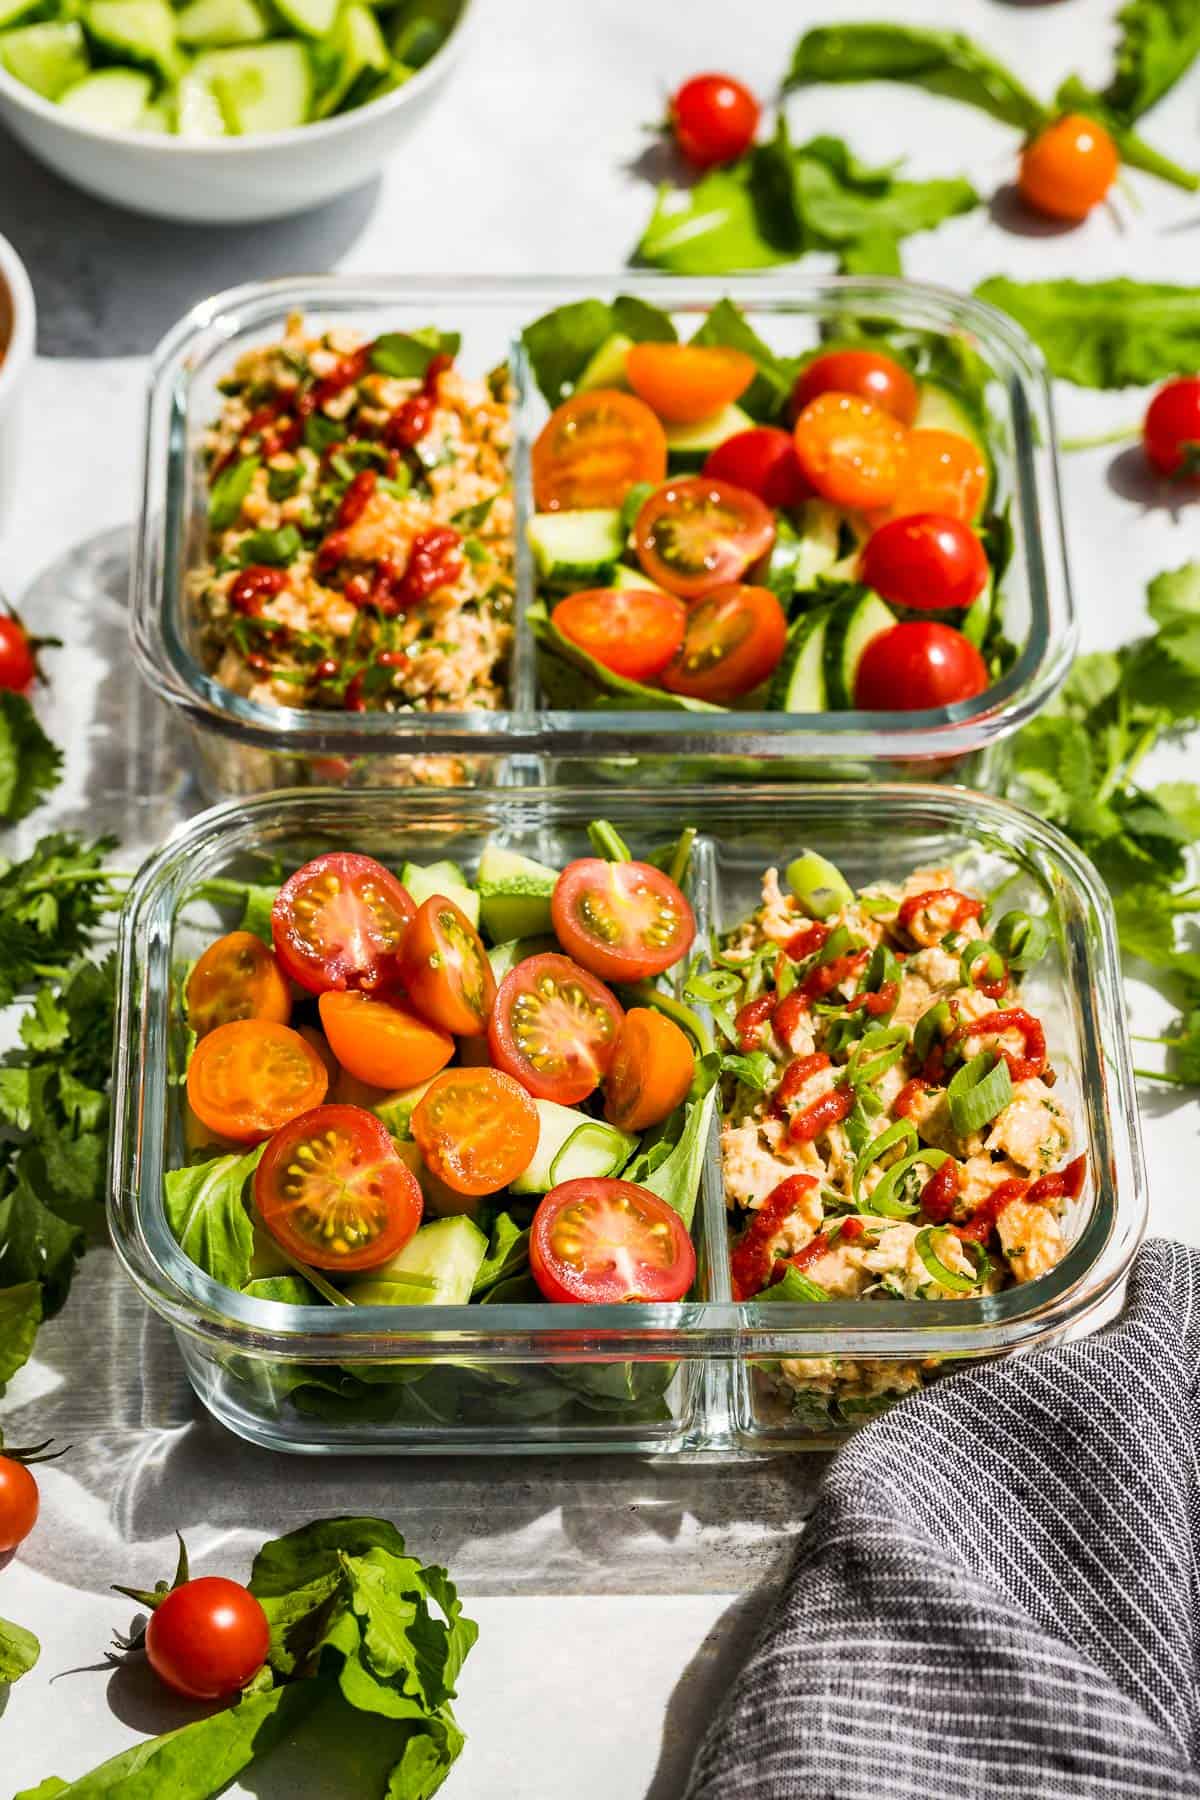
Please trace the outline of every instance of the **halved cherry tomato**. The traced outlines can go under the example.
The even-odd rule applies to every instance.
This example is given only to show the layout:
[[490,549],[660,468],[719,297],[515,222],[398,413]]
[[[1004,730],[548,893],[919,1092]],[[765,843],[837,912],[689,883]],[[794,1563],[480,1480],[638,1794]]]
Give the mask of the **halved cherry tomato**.
[[745,85],[728,75],[709,73],[692,77],[681,86],[671,100],[669,118],[679,149],[693,166],[704,169],[732,161],[743,154],[753,141],[760,114],[759,102]]
[[990,565],[977,535],[960,518],[934,513],[921,513],[894,519],[875,530],[862,553],[859,578],[889,603],[917,609],[937,610],[968,608],[987,585]]
[[430,1171],[458,1194],[481,1195],[496,1192],[525,1171],[534,1156],[539,1136],[539,1116],[530,1095],[516,1079],[497,1068],[454,1068],[437,1077],[412,1113],[411,1130]]
[[594,1178],[566,1182],[551,1190],[539,1203],[532,1225],[529,1248],[531,1273],[544,1297],[551,1302],[595,1304],[630,1302],[671,1302],[683,1299],[696,1279],[696,1255],[681,1216],[668,1203],[638,1185],[614,1179]]
[[987,668],[978,650],[958,631],[937,621],[905,621],[871,639],[860,659],[855,681],[855,706],[866,711],[920,711],[949,705],[981,695],[990,683]]
[[323,994],[318,1001],[323,1029],[339,1065],[358,1081],[379,1088],[406,1088],[428,1080],[447,1065],[455,1052],[453,1036],[411,1009],[399,998],[372,997],[353,991]]
[[567,956],[546,953],[522,961],[501,981],[488,1029],[489,1048],[495,1065],[515,1078],[532,1096],[570,1105],[585,1099],[596,1088],[611,1062],[623,1017],[622,1009],[608,988]]
[[187,1069],[187,1094],[192,1110],[209,1130],[234,1142],[253,1144],[263,1141],[293,1118],[319,1105],[328,1089],[328,1074],[323,1060],[301,1034],[282,1024],[260,1020],[242,1020],[217,1026],[198,1042]]
[[827,390],[808,403],[796,420],[793,436],[802,473],[821,496],[835,504],[851,508],[874,508],[889,505],[898,490],[908,431],[889,411],[851,394]]
[[603,588],[577,591],[560,601],[553,609],[552,622],[561,634],[611,671],[632,680],[646,682],[659,675],[682,643],[686,618],[685,604],[673,595],[648,590]]
[[695,599],[715,587],[733,582],[771,549],[776,534],[773,514],[755,495],[727,483],[702,476],[676,479],[659,487],[640,508],[634,527],[635,549],[642,568],[653,581],[685,599]]
[[679,1026],[654,1008],[637,1007],[628,1011],[605,1080],[605,1118],[618,1129],[638,1133],[668,1117],[687,1095],[695,1072],[695,1055],[691,1041]]
[[398,879],[374,859],[355,853],[331,853],[316,858],[293,874],[278,891],[272,910],[272,931],[276,952],[286,973],[312,994],[354,988],[370,992],[395,983],[399,954],[416,906]]
[[790,400],[790,410],[793,423],[811,402],[824,393],[837,392],[856,396],[881,408],[910,427],[919,407],[919,388],[910,373],[891,357],[865,349],[842,349],[823,353],[807,364],[795,381]]
[[757,370],[754,360],[744,352],[725,347],[656,342],[635,343],[627,352],[625,370],[630,387],[662,420],[673,423],[691,423],[707,419],[738,399],[754,380]]
[[799,506],[814,493],[800,468],[791,434],[776,427],[760,426],[733,434],[708,455],[703,471],[704,477],[729,483],[755,495],[770,507],[787,509]]
[[786,646],[787,622],[779,601],[768,588],[735,584],[715,589],[693,604],[689,611],[683,644],[660,678],[668,691],[718,703],[732,702],[762,684],[778,665]]
[[270,1648],[270,1625],[260,1601],[244,1586],[225,1577],[205,1576],[186,1582],[169,1592],[153,1610],[145,1632],[145,1656],[158,1677],[169,1689],[190,1699],[215,1700],[229,1697],[244,1688],[264,1665]]
[[641,482],[660,483],[666,474],[667,448],[663,427],[651,409],[635,396],[616,390],[598,389],[574,395],[554,411],[532,446],[532,464],[535,504],[539,510],[618,507],[631,487]]
[[1169,381],[1155,394],[1145,416],[1142,435],[1145,454],[1152,466],[1162,474],[1193,481],[1200,477],[1200,376],[1186,376]]
[[462,1036],[478,1036],[485,1030],[497,989],[489,959],[476,929],[457,905],[445,896],[433,895],[421,905],[407,932],[401,959],[401,978],[414,1007],[443,1030]]
[[291,1016],[291,990],[272,952],[252,932],[236,931],[219,938],[203,952],[190,973],[186,988],[187,1020],[199,1039],[220,1024],[255,1018],[286,1024]]
[[1120,158],[1111,135],[1096,120],[1080,114],[1068,114],[1049,125],[1029,142],[1022,151],[1018,184],[1023,199],[1038,212],[1053,218],[1076,222],[1082,220],[1107,195],[1119,172]]
[[551,896],[551,920],[560,942],[577,963],[606,981],[635,982],[666,972],[686,954],[695,937],[695,920],[689,903],[672,878],[651,865],[635,861],[613,862],[598,858],[578,858],[560,873]]
[[903,451],[897,487],[885,515],[887,519],[923,513],[938,513],[970,522],[978,517],[987,495],[989,476],[987,462],[977,446],[961,434],[932,429],[917,429],[909,432]]
[[254,1202],[267,1230],[290,1255],[319,1269],[350,1272],[375,1268],[397,1254],[414,1235],[422,1219],[423,1200],[417,1179],[400,1157],[383,1123],[372,1113],[353,1105],[324,1105],[295,1118],[272,1138],[254,1174]]

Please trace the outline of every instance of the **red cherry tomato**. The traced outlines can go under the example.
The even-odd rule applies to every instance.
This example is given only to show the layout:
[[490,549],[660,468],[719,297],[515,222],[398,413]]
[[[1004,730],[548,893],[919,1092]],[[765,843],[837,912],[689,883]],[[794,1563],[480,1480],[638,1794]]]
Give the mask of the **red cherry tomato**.
[[608,1304],[635,1301],[654,1303],[683,1300],[696,1278],[696,1255],[682,1218],[666,1201],[633,1183],[594,1177],[566,1182],[551,1190],[539,1203],[530,1233],[530,1270],[545,1299],[559,1303]]
[[1021,157],[1018,187],[1025,201],[1041,214],[1073,222],[1082,220],[1108,193],[1119,172],[1119,156],[1112,138],[1098,121],[1079,114],[1068,114],[1048,126],[1025,147]]
[[613,1058],[624,1015],[616,997],[593,975],[566,956],[548,953],[521,961],[501,982],[488,1029],[489,1048],[494,1066],[515,1078],[534,1097],[575,1105],[595,1090]]
[[1143,446],[1147,458],[1155,469],[1166,475],[1196,481],[1200,476],[1200,376],[1186,376],[1167,382],[1154,397],[1148,409],[1143,426]]
[[794,422],[812,401],[827,392],[846,393],[870,402],[896,417],[906,426],[912,425],[918,411],[919,395],[917,384],[911,374],[891,357],[862,348],[827,351],[807,364],[795,381],[790,399],[790,416]]
[[859,578],[889,603],[918,609],[937,610],[969,607],[988,584],[989,565],[981,543],[970,527],[955,517],[933,513],[923,513],[895,519],[875,530],[862,553]]
[[901,622],[871,640],[859,661],[855,687],[855,705],[862,711],[921,711],[945,706],[973,698],[985,691],[989,683],[988,670],[978,650],[959,632],[946,625],[933,621]]
[[10,1457],[0,1456],[0,1555],[13,1550],[32,1532],[39,1513],[40,1499],[37,1483],[31,1471],[25,1464]]
[[416,907],[398,879],[374,859],[355,853],[332,853],[319,856],[292,875],[279,890],[272,909],[272,931],[276,952],[287,974],[310,993],[356,988],[371,992],[396,982],[399,954]]
[[777,597],[767,588],[734,584],[715,589],[693,604],[689,611],[683,644],[660,678],[668,691],[717,703],[730,703],[758,687],[776,668],[786,647],[787,621]]
[[609,670],[628,679],[645,682],[658,676],[682,643],[687,614],[683,602],[673,595],[641,589],[586,589],[567,596],[554,607],[551,620],[559,632]]
[[36,662],[28,635],[19,621],[10,615],[0,615],[0,689],[23,692],[33,683],[37,672]]
[[691,906],[677,885],[662,871],[641,862],[612,862],[599,858],[582,858],[570,863],[558,878],[551,899],[551,914],[556,936],[574,960],[604,980],[635,982],[663,973],[687,954],[696,933]]
[[671,480],[652,493],[639,511],[633,531],[638,561],[652,581],[685,599],[695,599],[718,586],[734,582],[771,549],[775,536],[775,520],[770,510],[755,495],[730,484],[703,476]]
[[346,1273],[375,1268],[397,1254],[414,1235],[422,1219],[423,1199],[417,1180],[400,1157],[382,1121],[359,1106],[321,1105],[293,1120],[272,1137],[254,1175],[254,1202],[266,1228],[290,1255],[317,1268]]
[[762,426],[733,434],[709,454],[703,469],[704,477],[727,483],[753,494],[770,507],[786,509],[798,507],[815,492],[801,471],[791,434],[779,428]]
[[733,161],[744,153],[753,141],[760,117],[759,104],[749,89],[732,77],[720,74],[704,74],[689,79],[676,92],[670,104],[670,122],[680,149],[689,162],[702,169]]
[[435,1025],[455,1035],[471,1037],[483,1034],[497,990],[489,958],[477,931],[459,907],[445,896],[433,895],[419,908],[406,933],[400,965],[401,978],[414,1007]]
[[172,1690],[191,1699],[218,1700],[244,1689],[266,1662],[270,1644],[270,1626],[260,1601],[239,1583],[222,1577],[199,1577],[170,1592],[151,1615],[145,1638],[146,1655],[157,1676]]

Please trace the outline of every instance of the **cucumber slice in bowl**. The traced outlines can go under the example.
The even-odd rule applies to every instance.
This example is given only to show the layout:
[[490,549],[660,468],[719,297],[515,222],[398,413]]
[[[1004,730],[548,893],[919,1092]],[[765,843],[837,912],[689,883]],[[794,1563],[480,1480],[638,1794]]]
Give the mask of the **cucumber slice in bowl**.
[[308,51],[298,42],[279,42],[205,52],[196,59],[193,74],[208,85],[218,105],[226,130],[236,135],[287,130],[304,124],[310,115],[313,87],[312,69]]
[[228,135],[225,119],[212,88],[204,76],[192,70],[181,79],[174,91],[174,109],[177,133],[182,137],[200,139]]
[[226,47],[263,41],[269,36],[269,19],[257,0],[192,0],[178,12],[177,32],[180,43],[188,46],[211,47]]
[[133,130],[141,127],[150,102],[153,85],[150,75],[137,70],[112,68],[91,74],[65,92],[59,102],[64,110],[82,123],[119,130]]
[[112,58],[152,69],[169,81],[176,79],[184,70],[185,62],[178,45],[175,14],[165,0],[91,0],[84,10],[83,21],[87,33],[101,51]]
[[535,514],[527,526],[528,538],[540,576],[547,585],[558,588],[608,585],[614,566],[624,549],[626,536],[619,509],[573,509],[556,512]]
[[525,1171],[509,1185],[513,1195],[539,1195],[568,1180],[612,1176],[627,1163],[637,1147],[638,1139],[578,1110],[539,1098],[535,1103],[539,1118],[539,1139],[533,1159]]
[[62,22],[51,21],[13,29],[0,35],[0,62],[9,73],[46,99],[54,101],[89,74],[89,63],[83,31],[77,20]]
[[391,58],[374,14],[366,5],[355,3],[345,7],[328,39],[314,48],[318,74],[318,92],[313,115],[324,119],[342,108],[355,106],[368,89],[390,70]]
[[276,9],[282,19],[303,35],[315,38],[323,38],[333,31],[338,15],[340,0],[277,0]]
[[827,706],[834,709],[853,709],[858,666],[866,646],[872,639],[897,623],[895,615],[882,599],[869,589],[835,602],[830,614],[824,648],[824,668]]

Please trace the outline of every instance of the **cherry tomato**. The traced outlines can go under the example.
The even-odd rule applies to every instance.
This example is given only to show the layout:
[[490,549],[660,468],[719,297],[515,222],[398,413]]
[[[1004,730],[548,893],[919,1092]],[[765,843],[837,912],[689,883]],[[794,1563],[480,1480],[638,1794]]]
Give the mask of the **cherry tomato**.
[[1100,123],[1081,114],[1068,114],[1048,126],[1028,143],[1022,153],[1018,184],[1023,199],[1038,212],[1053,218],[1075,222],[1083,219],[1108,193],[1119,172],[1119,156],[1112,138]]
[[450,1062],[455,1048],[453,1036],[420,1015],[398,998],[370,997],[357,992],[323,994],[318,1002],[322,1024],[331,1049],[342,1069],[367,1086],[389,1089],[411,1087],[430,1079]]
[[817,356],[801,371],[793,386],[790,403],[793,423],[812,401],[828,391],[849,394],[870,402],[898,419],[906,426],[912,426],[918,410],[919,394],[916,382],[905,368],[889,356],[863,349],[831,350]]
[[357,1105],[320,1105],[293,1120],[272,1138],[254,1174],[254,1202],[267,1230],[290,1255],[319,1269],[346,1273],[375,1268],[397,1254],[414,1235],[421,1222],[423,1201],[418,1181],[400,1157],[381,1119]]
[[685,604],[673,595],[644,589],[586,589],[567,596],[554,607],[551,620],[560,633],[612,672],[644,683],[659,675],[682,643],[686,618]]
[[1143,426],[1143,444],[1146,456],[1154,468],[1163,474],[1195,480],[1200,476],[1200,376],[1186,376],[1169,381],[1155,395],[1148,409]]
[[291,990],[272,952],[253,933],[237,930],[217,940],[204,951],[189,975],[186,990],[188,1023],[200,1038],[217,1026],[236,1020],[259,1019],[287,1024],[291,1014]]
[[690,163],[702,169],[730,162],[741,156],[753,142],[760,115],[759,103],[749,89],[732,77],[720,74],[703,74],[689,79],[677,91],[670,104],[670,122],[679,148]]
[[640,1301],[650,1303],[679,1301],[686,1296],[696,1277],[696,1253],[681,1217],[668,1203],[636,1184],[613,1179],[593,1178],[566,1182],[551,1190],[539,1203],[532,1225],[529,1248],[531,1273],[544,1297],[551,1302],[601,1304]]
[[318,857],[293,874],[282,886],[272,908],[272,931],[276,952],[285,971],[311,994],[353,988],[371,992],[396,982],[399,954],[416,907],[398,879],[374,859],[356,853],[332,853]]
[[518,1081],[533,1096],[569,1105],[578,1103],[594,1091],[611,1062],[623,1017],[622,1009],[608,988],[567,956],[547,953],[521,961],[501,982],[489,1025],[488,1040],[493,1063]]
[[270,1644],[270,1626],[260,1601],[239,1583],[222,1577],[199,1577],[171,1591],[153,1611],[146,1629],[145,1646],[148,1662],[165,1685],[187,1698],[216,1701],[244,1689],[266,1662]]
[[216,1027],[198,1042],[187,1069],[187,1096],[193,1112],[210,1131],[233,1142],[253,1144],[263,1141],[297,1116],[319,1106],[327,1091],[328,1075],[324,1060],[298,1032],[278,1023],[256,1019],[231,1022]]
[[627,353],[625,371],[630,387],[661,419],[671,423],[692,423],[707,419],[738,399],[752,383],[757,371],[755,362],[747,353],[726,347],[659,342],[634,343]]
[[920,513],[938,513],[970,522],[977,518],[983,507],[989,484],[988,464],[978,447],[962,434],[923,428],[909,432],[904,448],[897,487],[886,513],[888,519]]
[[39,1513],[40,1499],[37,1483],[30,1469],[22,1462],[0,1455],[0,1555],[16,1549],[32,1531]]
[[616,390],[598,389],[574,395],[554,411],[531,448],[535,504],[539,510],[618,507],[631,487],[642,482],[660,483],[666,474],[667,448],[663,427],[649,407],[635,396]]
[[413,1111],[410,1129],[432,1174],[456,1192],[474,1196],[497,1192],[528,1168],[537,1146],[539,1131],[538,1112],[526,1088],[509,1074],[497,1068],[453,1068],[437,1077]]
[[753,494],[770,507],[786,509],[799,506],[814,493],[800,469],[791,435],[780,428],[761,426],[733,434],[709,454],[703,469],[704,477],[727,483]]
[[31,686],[37,674],[36,659],[27,633],[19,621],[11,615],[0,614],[0,689],[24,692]]
[[873,533],[862,554],[858,578],[891,604],[919,609],[934,610],[969,607],[986,587],[989,575],[988,559],[976,534],[958,518],[934,513],[921,513],[891,520]]
[[401,977],[414,1007],[442,1030],[469,1037],[483,1034],[496,995],[496,984],[488,956],[477,931],[459,907],[446,896],[433,895],[421,905],[407,932],[401,961]]
[[870,640],[860,660],[855,683],[855,705],[862,711],[920,711],[949,705],[981,695],[989,684],[988,670],[978,650],[957,630],[936,621],[913,621],[900,623]]
[[778,598],[767,588],[734,584],[716,589],[694,603],[689,612],[683,645],[661,676],[662,684],[668,691],[718,703],[730,702],[754,690],[772,673],[784,653],[788,625]]
[[598,858],[581,858],[569,864],[558,877],[550,902],[554,930],[565,950],[584,968],[608,981],[635,982],[663,973],[687,954],[696,933],[691,906],[675,882],[654,866],[634,861],[617,863]]
[[644,503],[634,524],[634,540],[639,563],[652,581],[685,599],[695,599],[716,587],[736,581],[774,545],[775,521],[770,509],[753,494],[727,483],[702,476],[676,479],[659,487]]
[[628,1011],[604,1082],[606,1119],[618,1129],[638,1133],[667,1118],[686,1097],[695,1073],[695,1051],[685,1031],[655,1008],[637,1008]]
[[882,507],[892,502],[898,489],[907,431],[890,412],[855,395],[829,390],[808,403],[795,421],[794,440],[802,473],[821,496],[837,505],[852,508]]

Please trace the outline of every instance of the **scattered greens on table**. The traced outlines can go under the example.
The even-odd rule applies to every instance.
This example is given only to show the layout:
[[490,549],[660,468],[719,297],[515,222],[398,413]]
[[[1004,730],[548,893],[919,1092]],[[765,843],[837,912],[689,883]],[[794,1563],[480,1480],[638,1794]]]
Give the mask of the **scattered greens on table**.
[[1184,287],[1120,278],[1090,282],[1067,279],[1025,282],[995,276],[976,287],[975,296],[1012,315],[1043,352],[1052,374],[1083,387],[1105,389],[1148,384],[1175,374],[1190,374],[1200,368],[1200,287]]

